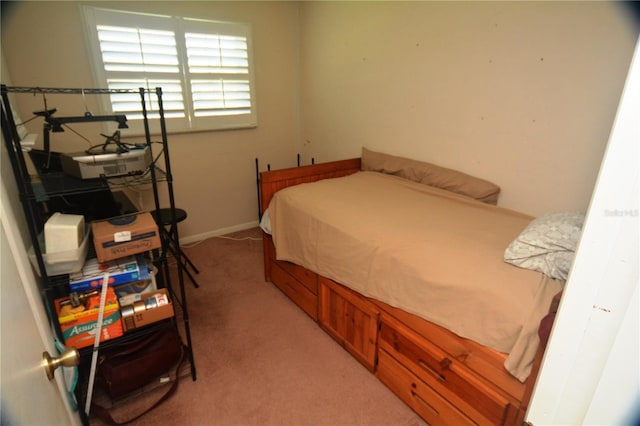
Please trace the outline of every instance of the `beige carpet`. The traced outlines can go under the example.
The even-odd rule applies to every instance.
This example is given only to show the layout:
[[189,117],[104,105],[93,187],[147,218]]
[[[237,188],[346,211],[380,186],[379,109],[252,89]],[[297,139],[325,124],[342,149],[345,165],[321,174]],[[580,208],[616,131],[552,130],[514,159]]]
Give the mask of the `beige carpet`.
[[[201,285],[198,290],[186,281],[194,353],[197,370],[197,380],[186,377],[180,381],[178,391],[170,400],[132,424],[145,425],[424,425],[423,421],[362,366],[320,329],[318,325],[271,284],[265,282],[262,263],[262,246],[260,230],[256,228],[231,235],[235,239],[213,238],[184,249],[201,271],[196,277]],[[103,424],[93,418],[91,424]]]

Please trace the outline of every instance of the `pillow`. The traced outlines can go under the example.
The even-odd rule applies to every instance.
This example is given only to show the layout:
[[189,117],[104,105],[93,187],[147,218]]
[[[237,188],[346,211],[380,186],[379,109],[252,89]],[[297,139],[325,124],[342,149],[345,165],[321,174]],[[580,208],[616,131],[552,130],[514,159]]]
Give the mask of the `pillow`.
[[573,261],[577,244],[581,234],[584,221],[584,214],[564,212],[547,214],[533,220],[507,248],[504,254],[504,261],[516,266],[541,272],[555,279],[566,281],[571,266]]
[[417,182],[443,189],[470,197],[489,204],[497,204],[500,187],[488,181],[474,177],[458,171],[442,167],[429,163],[372,151],[363,147],[362,151],[361,166],[362,171],[374,171],[399,176]]

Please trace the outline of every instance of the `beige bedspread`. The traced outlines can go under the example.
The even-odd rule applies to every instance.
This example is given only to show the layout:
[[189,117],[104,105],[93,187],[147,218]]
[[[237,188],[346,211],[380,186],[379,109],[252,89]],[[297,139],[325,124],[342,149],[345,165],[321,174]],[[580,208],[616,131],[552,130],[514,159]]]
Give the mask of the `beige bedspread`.
[[289,187],[276,193],[268,207],[277,259],[294,262],[368,296],[408,311],[444,327],[459,335],[508,354],[505,368],[522,382],[528,377],[538,344],[537,330],[540,319],[547,313],[552,297],[561,290],[561,283],[536,272],[503,263],[504,250],[532,219],[528,216],[397,177],[374,172],[360,172],[350,176]]

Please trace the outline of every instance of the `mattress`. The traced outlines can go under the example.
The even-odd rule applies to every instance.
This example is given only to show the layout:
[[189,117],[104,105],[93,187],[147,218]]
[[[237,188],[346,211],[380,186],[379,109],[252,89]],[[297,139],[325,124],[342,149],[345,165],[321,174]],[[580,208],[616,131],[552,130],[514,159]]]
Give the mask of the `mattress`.
[[516,267],[502,261],[505,249],[532,220],[530,216],[477,201],[467,197],[394,176],[375,172],[359,172],[349,176],[293,186],[277,192],[269,204],[268,215],[277,259],[290,261],[346,286],[364,295],[402,309],[448,329],[456,334],[507,354],[505,368],[522,382],[528,377],[539,342],[537,332],[540,320],[547,314],[552,297],[562,289],[562,283],[537,272]]

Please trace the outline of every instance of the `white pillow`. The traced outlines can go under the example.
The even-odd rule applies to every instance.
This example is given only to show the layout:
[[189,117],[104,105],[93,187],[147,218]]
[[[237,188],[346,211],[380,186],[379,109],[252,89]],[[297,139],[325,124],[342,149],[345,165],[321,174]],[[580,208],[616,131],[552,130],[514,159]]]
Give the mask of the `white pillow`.
[[543,215],[533,220],[507,248],[504,255],[505,262],[524,268],[541,272],[553,278],[565,281],[567,277],[574,258],[575,250],[581,234],[584,221],[584,214],[564,212]]

